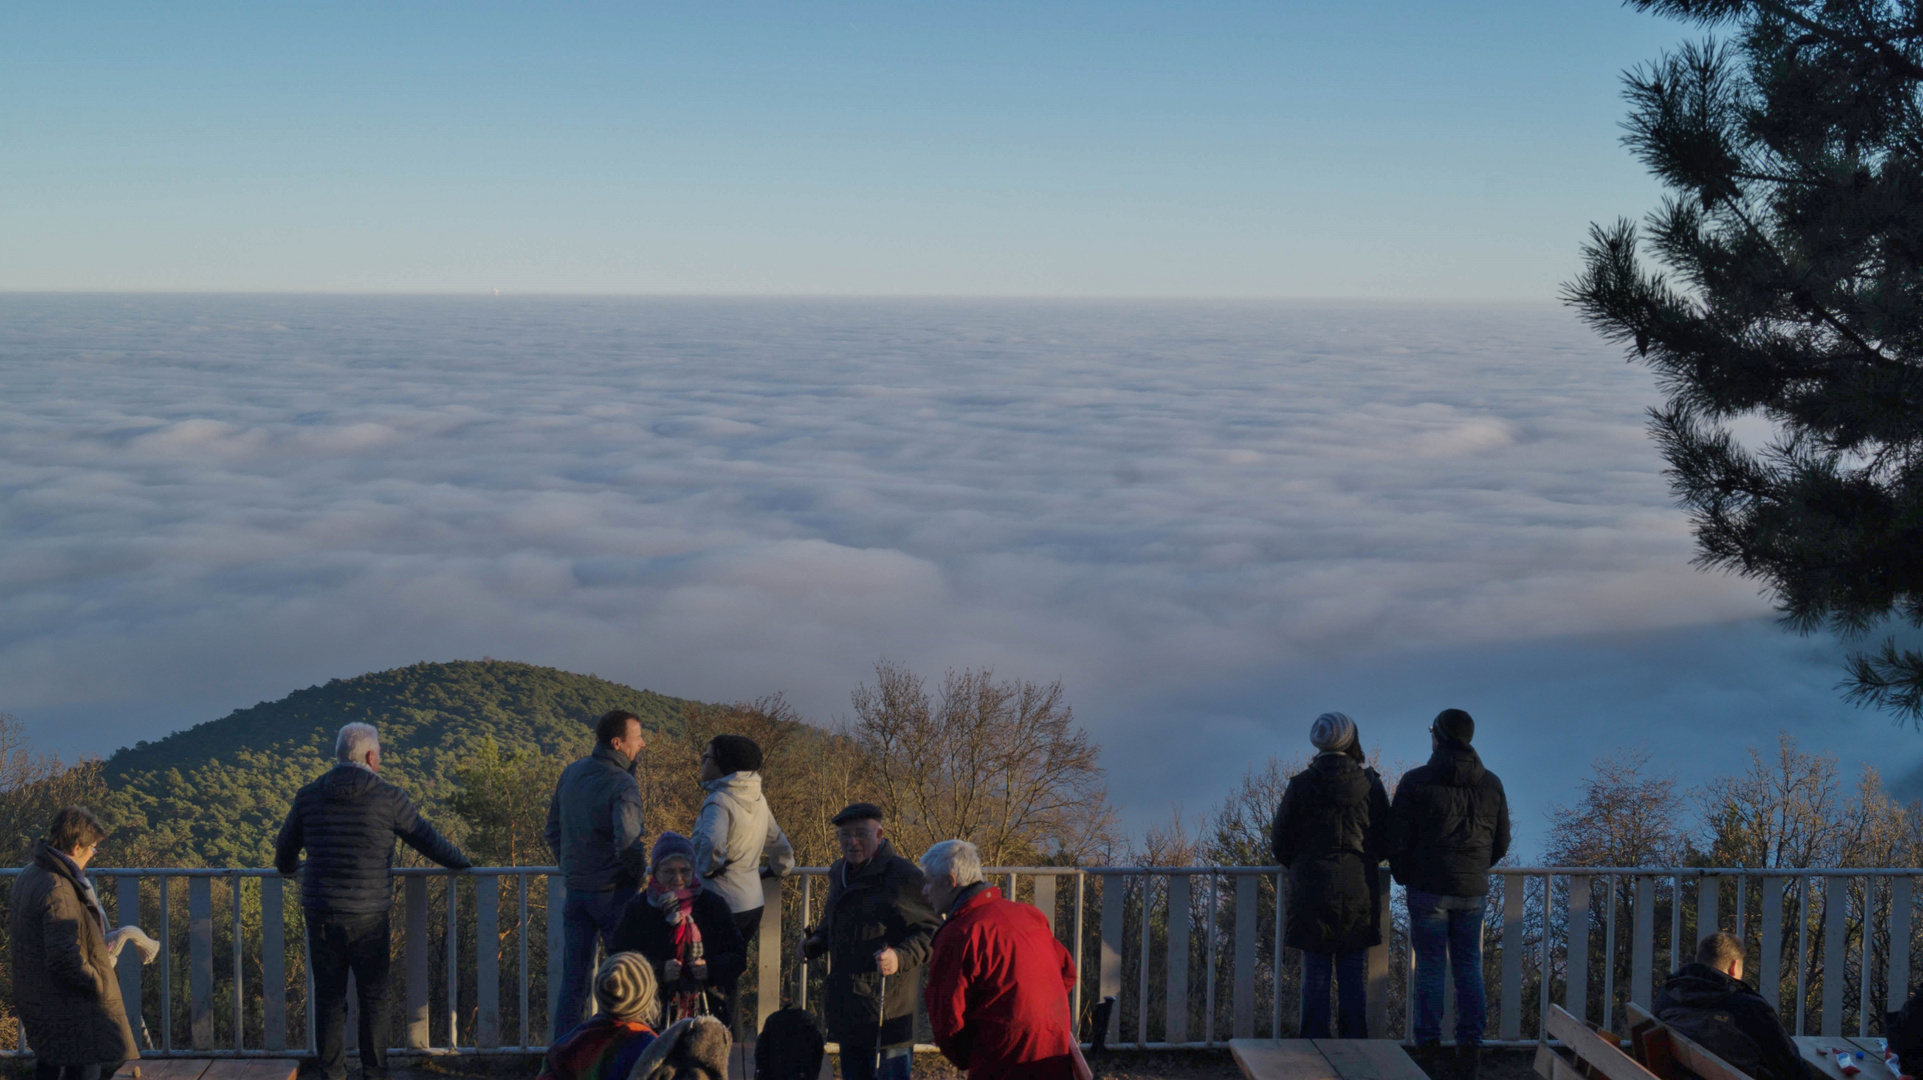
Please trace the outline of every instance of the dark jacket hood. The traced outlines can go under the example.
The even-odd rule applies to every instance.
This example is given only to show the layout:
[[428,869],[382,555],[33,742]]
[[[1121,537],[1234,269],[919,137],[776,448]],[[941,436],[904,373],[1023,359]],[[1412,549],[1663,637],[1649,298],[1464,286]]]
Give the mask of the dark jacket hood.
[[1477,753],[1470,744],[1446,738],[1433,752],[1429,764],[1436,770],[1434,781],[1444,786],[1467,788],[1475,787],[1481,783],[1486,771]]
[[1303,775],[1315,794],[1331,801],[1344,802],[1366,800],[1371,786],[1370,772],[1344,753],[1322,753],[1313,758]]
[[1702,963],[1693,962],[1684,966],[1666,980],[1663,989],[1674,1002],[1687,1007],[1715,1007],[1728,993],[1754,990],[1745,983]]
[[33,844],[30,854],[31,863],[78,885],[79,880],[75,873],[75,866],[63,854],[59,852],[45,839],[38,839]]

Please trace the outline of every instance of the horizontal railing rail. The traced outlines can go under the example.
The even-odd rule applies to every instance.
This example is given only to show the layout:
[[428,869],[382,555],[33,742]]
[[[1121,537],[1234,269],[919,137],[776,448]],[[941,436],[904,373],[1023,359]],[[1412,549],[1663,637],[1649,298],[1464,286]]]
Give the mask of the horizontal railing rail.
[[[1542,1037],[1550,1003],[1610,1028],[1626,1002],[1651,1005],[1662,974],[1688,961],[1698,938],[1716,928],[1738,933],[1746,945],[1746,970],[1795,1034],[1870,1035],[1909,992],[1915,956],[1915,868],[1796,868],[1500,867],[1492,871],[1485,905],[1484,956],[1491,1044],[1524,1044]],[[1094,1002],[1113,997],[1106,1035],[1109,1044],[1144,1049],[1219,1048],[1230,1038],[1293,1035],[1301,987],[1299,953],[1287,947],[1288,877],[1283,867],[1028,867],[993,868],[986,875],[1012,897],[1038,906],[1082,973],[1072,1001],[1087,1038]],[[147,1055],[278,1056],[312,1052],[314,1018],[298,884],[267,868],[98,868],[90,871],[112,924],[142,925],[162,945],[155,963],[143,967],[130,947],[117,968],[121,991]],[[564,887],[555,867],[397,868],[395,1021],[402,1054],[532,1054],[544,1049],[561,983]],[[765,913],[750,952],[737,1024],[750,1031],[783,1003],[818,1003],[823,965],[795,961],[792,947],[826,902],[825,868],[804,868],[785,879],[764,879]],[[1404,895],[1382,869],[1381,943],[1368,951],[1370,1033],[1408,1039],[1413,1028],[1413,960]],[[1453,1002],[1445,989],[1444,1035],[1453,1029]],[[29,1047],[4,1047],[0,1056],[30,1053]],[[348,1038],[357,1036],[351,993]],[[20,872],[0,869],[0,885]]]

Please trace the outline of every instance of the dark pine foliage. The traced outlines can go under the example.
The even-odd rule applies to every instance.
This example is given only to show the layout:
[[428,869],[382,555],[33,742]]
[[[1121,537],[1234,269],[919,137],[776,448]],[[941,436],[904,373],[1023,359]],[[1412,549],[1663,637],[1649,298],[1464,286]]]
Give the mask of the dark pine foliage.
[[[1667,403],[1650,413],[1676,495],[1692,515],[1702,564],[1761,580],[1791,627],[1803,633],[1825,626],[1854,637],[1902,623],[1923,628],[1923,120],[1917,91],[1923,78],[1923,13],[1917,0],[1630,0],[1632,7],[1694,22],[1713,36],[1627,74],[1628,145],[1670,192],[1641,228],[1628,220],[1592,228],[1584,272],[1564,292],[1590,324],[1653,367]],[[1891,639],[1850,661],[1848,697],[1923,723],[1923,653]],[[1731,436],[1729,420],[1765,418],[1776,432],[1768,446],[1748,448]],[[1646,242],[1657,268],[1639,257]]]

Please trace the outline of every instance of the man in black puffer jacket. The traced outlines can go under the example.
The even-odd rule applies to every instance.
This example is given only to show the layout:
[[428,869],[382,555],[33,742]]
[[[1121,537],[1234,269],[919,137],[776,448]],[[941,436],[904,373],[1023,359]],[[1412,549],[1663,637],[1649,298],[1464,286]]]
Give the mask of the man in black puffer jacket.
[[1431,727],[1433,753],[1428,763],[1407,773],[1399,783],[1390,814],[1389,851],[1393,877],[1406,887],[1413,947],[1416,955],[1414,1033],[1419,1063],[1434,1076],[1440,1037],[1445,966],[1452,970],[1456,996],[1456,1076],[1461,1080],[1474,1080],[1487,1013],[1481,967],[1481,937],[1489,868],[1508,852],[1511,825],[1501,780],[1485,769],[1471,745],[1475,724],[1467,712],[1450,708],[1440,713]]
[[284,875],[295,874],[303,848],[308,856],[302,877],[301,900],[305,912],[316,998],[317,1069],[324,1080],[345,1078],[344,1043],[346,982],[351,969],[359,995],[359,1038],[364,1080],[384,1080],[388,1075],[386,1052],[389,1042],[387,996],[390,949],[391,867],[396,836],[436,863],[455,869],[468,869],[471,861],[420,816],[406,793],[378,778],[380,759],[377,731],[370,724],[350,723],[339,731],[336,749],[339,765],[298,791],[276,843],[276,868]]
[[1651,1010],[1659,1020],[1755,1080],[1812,1080],[1815,1074],[1790,1038],[1774,1008],[1756,990],[1742,981],[1744,954],[1742,943],[1730,933],[1716,932],[1701,939],[1694,959],[1667,979]]

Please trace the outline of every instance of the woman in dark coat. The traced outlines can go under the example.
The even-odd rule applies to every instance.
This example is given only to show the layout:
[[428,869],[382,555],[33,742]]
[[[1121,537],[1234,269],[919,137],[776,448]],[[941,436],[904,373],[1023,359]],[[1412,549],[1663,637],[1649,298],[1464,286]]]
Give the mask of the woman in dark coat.
[[746,968],[746,945],[725,900],[707,890],[693,870],[695,850],[691,841],[677,833],[665,832],[655,843],[650,858],[651,874],[646,888],[629,900],[612,936],[611,950],[638,952],[647,958],[656,971],[666,1026],[705,1009],[730,1026],[736,983]]
[[1318,752],[1304,771],[1291,778],[1275,817],[1271,843],[1276,862],[1290,868],[1286,944],[1303,952],[1303,970],[1300,1038],[1329,1038],[1331,981],[1339,984],[1338,1031],[1341,1038],[1366,1038],[1366,949],[1381,944],[1382,901],[1379,866],[1387,854],[1388,797],[1377,772],[1364,766],[1357,726],[1346,714],[1331,712],[1316,718],[1310,737]]
[[34,843],[30,862],[15,881],[9,912],[9,939],[12,947],[14,1003],[35,1056],[37,1080],[107,1080],[125,1062],[139,1057],[120,994],[113,958],[107,950],[104,914],[84,871],[106,831],[88,810],[75,806],[57,812],[46,839]]

